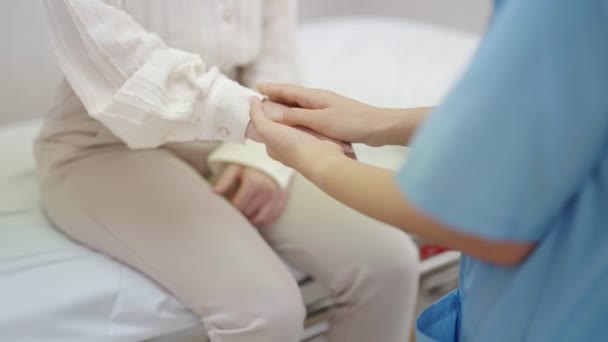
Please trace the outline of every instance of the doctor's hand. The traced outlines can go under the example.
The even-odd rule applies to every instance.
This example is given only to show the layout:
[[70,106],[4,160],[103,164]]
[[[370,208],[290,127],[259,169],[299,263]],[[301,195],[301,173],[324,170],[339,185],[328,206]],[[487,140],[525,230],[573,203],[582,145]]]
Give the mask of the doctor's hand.
[[282,213],[287,203],[289,191],[281,188],[273,179],[264,173],[256,169],[236,164],[229,164],[221,173],[214,187],[214,191],[218,194],[227,198],[232,204],[236,208],[243,213],[253,225],[259,227],[267,225],[272,223],[278,219]]
[[[276,121],[283,117],[283,113],[290,107],[267,100],[263,102],[263,108],[264,114],[272,120]],[[245,137],[254,141],[258,142],[262,142],[253,123],[250,121],[248,125],[246,130]]]
[[[291,108],[279,103],[268,100],[262,101],[262,109],[265,116],[269,119],[278,122],[280,122],[283,117],[285,112],[291,109]],[[347,155],[356,160],[355,152],[350,144],[325,136],[305,127],[299,126],[298,129],[308,133],[322,140],[326,140],[331,141],[341,146]],[[258,142],[263,142],[257,131],[253,122],[250,122],[247,131],[246,137]],[[250,109],[251,112],[254,109]]]
[[265,83],[258,85],[258,90],[273,101],[295,107],[284,111],[282,117],[271,117],[276,121],[291,126],[300,126],[307,127],[323,135],[341,141],[353,143],[363,143],[371,146],[394,145],[405,145],[428,111],[428,108],[397,109],[387,109],[371,106],[326,90],[307,88],[296,85]]
[[307,88],[295,85],[266,83],[258,85],[258,90],[274,101],[294,106],[284,112],[283,116],[272,120],[291,126],[302,126],[307,127],[324,135],[343,141],[375,145],[371,135],[374,126],[378,124],[380,108],[374,107],[325,90]]
[[255,127],[260,138],[266,145],[267,152],[271,157],[296,170],[301,171],[323,164],[324,161],[334,158],[339,158],[344,157],[345,153],[344,145],[327,140],[322,140],[310,132],[305,131],[275,122],[265,115],[262,103],[257,98],[251,98],[251,114],[252,122]]

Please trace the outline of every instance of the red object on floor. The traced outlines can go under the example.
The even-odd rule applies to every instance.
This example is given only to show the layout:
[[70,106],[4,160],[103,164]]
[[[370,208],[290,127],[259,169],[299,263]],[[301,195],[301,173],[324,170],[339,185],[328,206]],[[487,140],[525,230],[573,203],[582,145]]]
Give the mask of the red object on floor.
[[419,251],[421,260],[424,260],[449,250],[449,249],[439,245],[427,244],[423,244],[422,246],[421,244]]

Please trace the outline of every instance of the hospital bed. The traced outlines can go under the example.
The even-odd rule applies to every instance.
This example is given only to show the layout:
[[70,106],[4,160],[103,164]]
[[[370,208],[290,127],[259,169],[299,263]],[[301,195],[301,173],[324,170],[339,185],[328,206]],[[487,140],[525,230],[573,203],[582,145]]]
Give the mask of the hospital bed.
[[[153,281],[133,270],[103,255],[90,250],[72,241],[53,228],[40,209],[30,143],[40,127],[40,119],[34,119],[0,126],[0,341],[20,341],[178,341],[201,337],[204,333],[199,321],[186,307]],[[466,63],[477,42],[475,35],[407,20],[372,17],[350,17],[319,20],[302,25],[299,35],[304,82],[309,85],[328,88],[379,106],[423,106],[436,104]],[[295,270],[294,277],[301,282],[309,314],[304,340],[320,334],[327,328],[323,313],[329,304],[315,282]],[[459,253],[448,252],[420,263],[420,272],[424,289],[434,287],[454,277]],[[395,147],[376,149],[363,146],[356,146],[361,161],[393,169],[404,163],[407,149]]]

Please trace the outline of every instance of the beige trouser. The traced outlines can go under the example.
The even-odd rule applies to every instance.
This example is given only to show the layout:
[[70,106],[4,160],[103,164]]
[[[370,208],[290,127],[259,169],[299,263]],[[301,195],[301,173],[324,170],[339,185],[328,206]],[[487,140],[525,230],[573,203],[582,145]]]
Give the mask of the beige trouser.
[[[417,292],[417,253],[412,241],[403,233],[355,212],[327,196],[301,176],[295,176],[288,206],[279,220],[270,226],[257,230],[225,199],[214,194],[205,178],[204,163],[197,165],[212,145],[180,144],[167,148],[133,151],[119,143],[102,145],[85,150],[74,146],[73,141],[63,135],[59,142],[41,140],[36,143],[44,206],[49,216],[58,228],[74,239],[121,261],[142,272],[165,287],[199,315],[213,342],[279,342],[298,341],[305,313],[297,284],[276,254],[281,256],[295,267],[309,274],[330,290],[336,304],[331,311],[330,342],[403,342],[408,340]],[[73,158],[65,158],[60,168],[47,162],[54,156],[66,156],[77,150]]]

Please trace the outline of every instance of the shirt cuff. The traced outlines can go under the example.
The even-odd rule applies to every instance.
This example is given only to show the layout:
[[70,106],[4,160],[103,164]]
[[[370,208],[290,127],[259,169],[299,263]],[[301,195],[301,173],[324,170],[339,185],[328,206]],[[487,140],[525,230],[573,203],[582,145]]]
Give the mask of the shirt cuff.
[[234,163],[243,165],[254,168],[266,174],[275,180],[280,187],[285,189],[289,186],[294,170],[285,166],[281,163],[274,160],[268,156],[264,145],[247,139],[245,145],[226,143],[223,144],[208,156],[208,162],[209,166],[213,173],[218,173],[222,166],[227,163]]
[[245,144],[245,132],[250,120],[250,97],[256,97],[263,101],[264,96],[231,80],[225,76],[220,74],[214,82],[213,90],[209,95],[207,101],[197,109],[209,114],[199,116],[201,119],[199,125],[199,140],[204,141],[221,141],[232,142],[241,144]]

